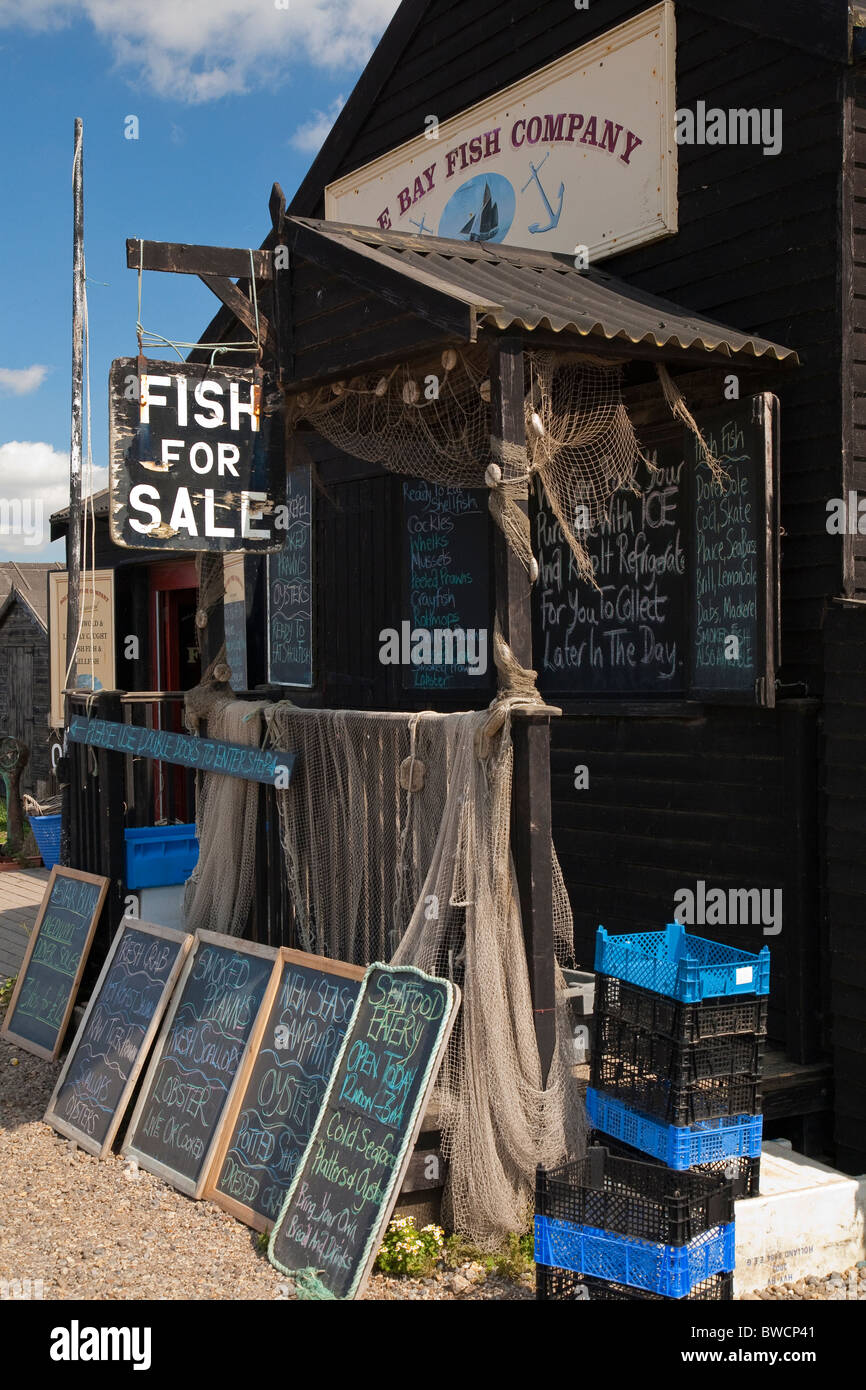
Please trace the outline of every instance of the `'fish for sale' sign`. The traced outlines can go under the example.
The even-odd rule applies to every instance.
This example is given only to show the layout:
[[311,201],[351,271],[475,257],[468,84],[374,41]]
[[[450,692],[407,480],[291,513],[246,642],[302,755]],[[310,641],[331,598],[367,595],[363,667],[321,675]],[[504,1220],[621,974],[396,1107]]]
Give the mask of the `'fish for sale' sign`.
[[286,485],[280,396],[259,371],[124,358],[113,361],[110,374],[110,534],[116,545],[166,551],[278,551],[285,540]]

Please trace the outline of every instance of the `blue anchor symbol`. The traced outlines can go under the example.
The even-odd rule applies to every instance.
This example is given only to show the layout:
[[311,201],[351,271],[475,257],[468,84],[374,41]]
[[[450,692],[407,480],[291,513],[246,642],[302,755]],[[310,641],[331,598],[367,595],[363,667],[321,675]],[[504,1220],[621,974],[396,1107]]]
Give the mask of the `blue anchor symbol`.
[[530,233],[534,234],[547,232],[556,228],[561,216],[565,188],[564,181],[560,183],[558,194],[558,205],[555,212],[539,178],[539,172],[549,156],[549,150],[537,167],[530,161],[531,176],[520,192],[525,192],[532,182],[536,183],[550,219],[547,225],[543,225],[539,222],[531,224],[528,229]]
[[422,214],[422,218],[419,223],[416,219],[409,218],[410,223],[418,229],[420,235],[428,234],[433,236],[433,231],[434,229],[426,227],[426,215]]

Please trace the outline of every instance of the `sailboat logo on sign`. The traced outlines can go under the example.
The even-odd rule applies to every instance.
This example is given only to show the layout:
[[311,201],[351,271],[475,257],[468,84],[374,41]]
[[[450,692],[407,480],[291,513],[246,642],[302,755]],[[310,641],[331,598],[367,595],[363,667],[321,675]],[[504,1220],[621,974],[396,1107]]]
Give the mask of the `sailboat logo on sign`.
[[513,221],[516,203],[515,192],[509,180],[501,175],[491,173],[470,178],[455,191],[443,210],[438,229],[439,236],[476,242],[500,242],[505,239]]

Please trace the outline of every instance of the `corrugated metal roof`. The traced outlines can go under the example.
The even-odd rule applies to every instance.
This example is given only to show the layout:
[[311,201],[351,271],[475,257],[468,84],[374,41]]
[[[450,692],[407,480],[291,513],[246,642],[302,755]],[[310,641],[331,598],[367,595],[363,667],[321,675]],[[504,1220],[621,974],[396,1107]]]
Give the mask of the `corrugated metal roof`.
[[287,221],[345,249],[354,249],[369,263],[370,259],[473,306],[478,324],[499,329],[543,330],[654,348],[722,354],[731,358],[765,359],[795,365],[799,360],[795,350],[701,317],[673,303],[645,293],[601,269],[577,270],[569,256],[490,243],[476,243],[291,217]]

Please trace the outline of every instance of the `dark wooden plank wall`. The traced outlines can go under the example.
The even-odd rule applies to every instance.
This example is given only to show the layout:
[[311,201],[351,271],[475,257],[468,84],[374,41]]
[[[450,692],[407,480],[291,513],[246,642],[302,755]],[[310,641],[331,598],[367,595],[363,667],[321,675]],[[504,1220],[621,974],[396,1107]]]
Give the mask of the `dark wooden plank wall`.
[[0,625],[0,734],[23,740],[30,747],[30,759],[22,778],[22,789],[35,793],[39,782],[47,781],[50,775],[48,718],[50,701],[49,650],[47,634],[23,602],[15,599]]
[[823,825],[825,861],[824,914],[828,924],[833,1018],[833,1049],[836,1097],[835,1130],[838,1164],[852,1172],[866,1169],[866,968],[866,795],[866,610],[859,606],[832,606],[825,628],[827,681],[823,717]]
[[[866,74],[858,72],[853,79],[853,151],[851,215],[852,259],[849,287],[853,297],[848,307],[852,344],[848,404],[851,415],[850,427],[851,457],[848,476],[843,495],[847,498],[848,490],[858,490],[861,497],[866,496]],[[858,533],[850,539],[853,571],[851,593],[866,595],[866,536]]]
[[[680,147],[679,235],[604,263],[612,272],[709,316],[797,347],[805,367],[782,387],[783,662],[780,677],[793,693],[815,695],[821,691],[820,625],[825,597],[841,589],[841,544],[824,529],[826,499],[841,490],[840,306],[837,231],[842,161],[842,67],[819,56],[813,41],[817,23],[828,45],[840,51],[845,5],[832,0],[822,6],[822,16],[773,1],[757,11],[742,5],[724,6],[678,4],[677,105],[693,107],[700,98],[711,105],[783,109],[783,153],[768,158],[756,147]],[[332,177],[347,173],[422,131],[428,113],[443,120],[648,7],[628,0],[594,0],[587,11],[576,11],[570,0],[547,0],[542,17],[537,0],[513,0],[505,8],[495,0],[435,0],[369,114],[361,124]],[[324,215],[323,202],[296,211]],[[730,23],[732,13],[741,16],[742,28]]]
[[[797,985],[804,965],[813,983],[819,979],[816,845],[808,842],[813,830],[796,822],[796,805],[788,795],[786,746],[794,731],[776,712],[718,709],[693,719],[567,718],[552,723],[552,784],[555,842],[570,893],[574,917],[576,958],[582,968],[593,968],[596,928],[603,924],[611,933],[661,929],[674,915],[674,895],[678,889],[694,889],[699,878],[710,888],[782,888],[783,928],[779,936],[764,936],[761,925],[691,929],[754,953],[767,944],[771,953],[771,1035],[780,1042],[790,1042],[801,1015]],[[796,723],[814,731],[815,709],[805,704],[797,710]],[[588,770],[588,788],[575,790],[576,768]],[[812,997],[815,1024],[822,1002]],[[810,868],[805,883],[799,875],[805,866]]]

